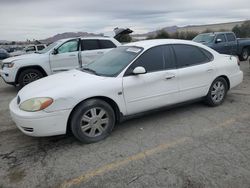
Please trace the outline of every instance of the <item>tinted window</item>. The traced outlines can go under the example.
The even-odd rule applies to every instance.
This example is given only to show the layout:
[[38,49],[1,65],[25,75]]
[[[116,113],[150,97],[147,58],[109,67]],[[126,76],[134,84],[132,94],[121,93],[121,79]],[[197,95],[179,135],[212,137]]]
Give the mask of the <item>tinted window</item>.
[[226,39],[224,34],[218,34],[216,38],[216,40],[219,39],[221,39],[222,42],[226,42]]
[[190,45],[173,45],[174,50],[176,55],[177,62],[179,67],[185,67],[194,65],[204,63],[209,61],[205,54],[197,47]]
[[89,39],[87,40],[82,40],[82,44],[83,50],[93,50],[100,49],[98,40]]
[[165,69],[174,69],[176,68],[174,56],[172,50],[170,46],[163,46],[164,54],[165,65]]
[[235,34],[229,33],[227,34],[226,35],[227,39],[229,42],[234,41],[236,40],[235,36],[233,35]]
[[35,46],[29,46],[26,50],[26,52],[32,51],[36,51]]
[[37,46],[37,48],[39,51],[44,49],[45,47],[41,45],[42,46]]
[[115,48],[116,46],[112,41],[108,40],[99,40],[101,49],[111,48]]
[[78,50],[78,41],[76,40],[72,40],[70,41],[69,41],[63,44],[58,48],[58,52],[59,54],[61,53],[74,52]]
[[161,46],[157,47],[155,47],[148,50],[141,55],[128,69],[125,75],[130,75],[133,70],[138,66],[141,66],[145,68],[147,72],[150,72],[162,70],[164,69],[164,64],[163,51]]
[[210,62],[211,61],[214,59],[214,56],[212,55],[213,54],[208,51],[202,48],[199,49],[203,51],[202,52],[206,55]]

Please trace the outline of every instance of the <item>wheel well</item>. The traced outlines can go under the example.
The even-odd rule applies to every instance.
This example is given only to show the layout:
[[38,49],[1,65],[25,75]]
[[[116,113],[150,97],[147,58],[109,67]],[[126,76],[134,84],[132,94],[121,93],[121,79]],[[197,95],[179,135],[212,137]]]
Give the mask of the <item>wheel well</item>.
[[223,75],[218,77],[219,79],[220,77],[225,79],[227,83],[228,87],[228,91],[230,88],[230,82],[227,76]]
[[74,107],[69,116],[67,123],[67,133],[71,133],[70,124],[71,119],[72,115],[77,107],[82,103],[88,100],[93,99],[98,99],[102,100],[106,102],[111,106],[115,113],[115,115],[116,123],[120,122],[122,115],[122,113],[121,113],[119,108],[115,101],[107,97],[101,96],[95,96],[97,97],[92,97],[84,100],[80,102]]
[[21,72],[28,69],[36,69],[40,71],[43,75],[44,76],[49,76],[47,74],[42,67],[38,66],[26,66],[28,67],[23,67],[19,69],[16,75],[15,82],[16,84],[18,82],[18,78]]

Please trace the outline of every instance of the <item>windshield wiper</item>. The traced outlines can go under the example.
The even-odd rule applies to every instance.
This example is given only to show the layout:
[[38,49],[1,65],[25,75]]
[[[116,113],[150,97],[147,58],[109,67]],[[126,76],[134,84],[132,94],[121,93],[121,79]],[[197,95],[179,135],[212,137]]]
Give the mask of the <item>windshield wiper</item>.
[[96,74],[94,75],[99,75],[95,70],[88,68],[82,68],[82,70],[83,70]]

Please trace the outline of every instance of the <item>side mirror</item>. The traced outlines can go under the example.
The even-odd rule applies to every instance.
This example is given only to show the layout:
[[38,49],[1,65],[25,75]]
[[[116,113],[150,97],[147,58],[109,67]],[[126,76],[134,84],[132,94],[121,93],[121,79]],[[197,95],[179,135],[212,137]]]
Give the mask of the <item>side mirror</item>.
[[216,38],[216,43],[221,43],[222,41],[222,39],[218,38],[217,40]]
[[58,50],[55,48],[52,53],[54,55],[58,54]]
[[140,66],[136,67],[133,71],[134,76],[135,75],[144,74],[146,73],[146,69],[144,67]]

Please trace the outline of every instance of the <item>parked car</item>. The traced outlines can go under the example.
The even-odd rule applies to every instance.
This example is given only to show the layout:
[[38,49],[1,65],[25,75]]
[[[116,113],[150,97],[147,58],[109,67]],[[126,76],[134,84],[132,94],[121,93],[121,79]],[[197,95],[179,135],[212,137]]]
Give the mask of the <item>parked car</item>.
[[35,45],[29,45],[25,47],[25,48],[21,50],[17,50],[10,53],[10,56],[13,57],[22,55],[27,54],[35,53],[40,51],[46,48],[48,46],[45,44],[39,44]]
[[96,60],[80,69],[53,75],[36,81],[24,87],[10,103],[10,109],[11,115],[18,128],[24,133],[31,136],[48,136],[64,134],[68,131],[72,131],[75,137],[81,141],[87,143],[99,141],[105,138],[110,134],[116,123],[124,119],[129,116],[159,108],[199,98],[204,99],[209,105],[214,106],[222,104],[224,100],[228,90],[236,86],[242,82],[243,74],[238,65],[238,58],[220,54],[208,47],[191,41],[173,40],[166,40],[150,40],[127,44],[112,50]]
[[222,54],[236,55],[241,59],[239,60],[245,61],[248,59],[250,51],[250,39],[237,39],[234,33],[232,32],[215,32],[213,33],[208,33],[200,34],[193,39],[193,41],[201,43],[210,47],[218,52]]
[[8,52],[4,49],[0,49],[0,60],[6,59],[6,58],[10,57]]
[[113,48],[120,46],[119,42],[113,38],[103,37],[94,37],[90,38],[78,38],[64,39],[53,43],[46,48],[33,54],[23,55],[6,59],[2,62],[2,66],[0,68],[0,74],[7,84],[18,85],[22,87],[28,84],[33,81],[52,74],[76,68],[83,64],[89,63],[99,57]]

